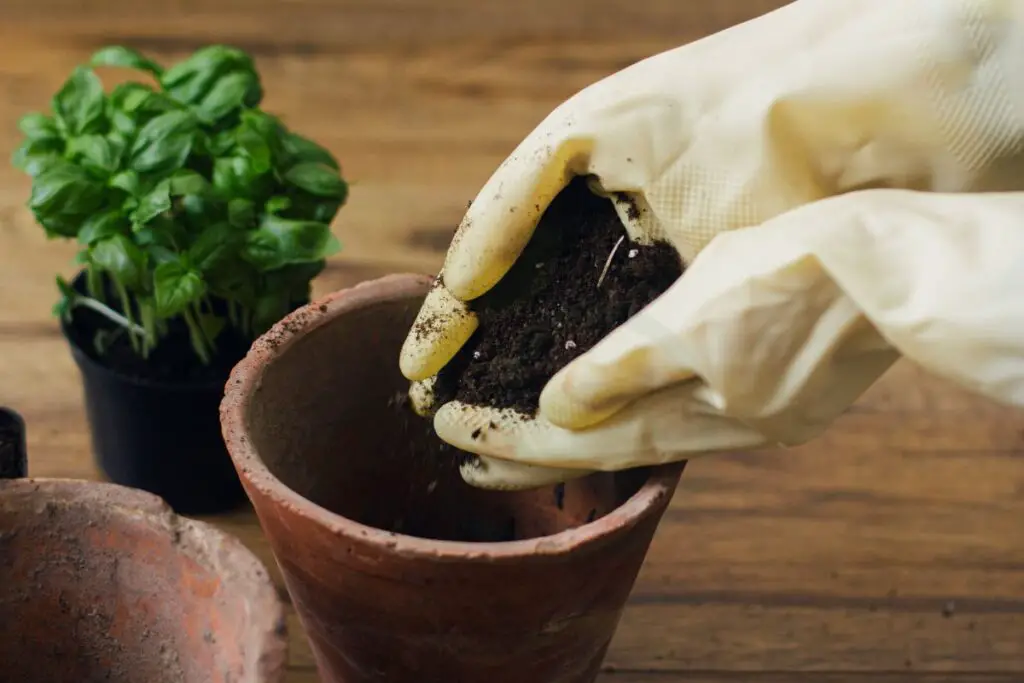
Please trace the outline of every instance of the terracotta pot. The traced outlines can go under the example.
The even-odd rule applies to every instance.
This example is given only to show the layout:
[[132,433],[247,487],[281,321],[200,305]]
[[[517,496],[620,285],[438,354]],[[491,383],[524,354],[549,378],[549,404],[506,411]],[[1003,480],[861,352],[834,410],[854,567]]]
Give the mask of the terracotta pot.
[[557,487],[502,493],[474,489],[461,481],[452,452],[443,452],[430,424],[402,406],[408,384],[398,372],[398,353],[432,278],[398,274],[339,292],[290,315],[258,341],[232,374],[220,412],[228,448],[275,553],[326,683],[461,681],[475,683],[589,683],[595,679],[657,525],[672,496],[682,470],[682,464],[644,471],[592,475]]
[[[287,650],[283,608],[265,568],[241,543],[211,526],[176,516],[158,496],[108,483],[47,479],[0,479],[0,683],[39,683],[108,681],[114,683],[280,683],[283,679]],[[7,471],[24,473],[22,466],[12,465]]]

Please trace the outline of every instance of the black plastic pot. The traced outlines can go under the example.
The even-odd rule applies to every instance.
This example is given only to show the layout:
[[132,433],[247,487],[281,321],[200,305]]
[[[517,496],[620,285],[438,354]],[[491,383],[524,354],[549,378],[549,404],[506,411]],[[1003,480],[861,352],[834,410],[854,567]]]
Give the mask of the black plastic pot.
[[[67,324],[62,321],[61,328],[83,380],[84,399],[95,459],[102,472],[114,483],[159,495],[179,514],[211,514],[232,510],[245,501],[245,495],[224,444],[219,421],[219,406],[229,374],[207,383],[153,381],[121,374],[97,361],[77,344]],[[81,292],[84,285],[81,273],[71,285]]]
[[27,464],[26,431],[24,422],[21,416],[11,409],[0,407],[0,479],[14,479],[27,477]]
[[238,506],[245,497],[220,433],[218,408],[226,381],[200,385],[147,382],[120,375],[93,360],[69,338],[72,354],[82,376],[86,411],[90,427],[92,444],[97,463],[107,477],[115,483],[143,490],[160,496],[177,512],[183,514],[206,514],[226,511]]

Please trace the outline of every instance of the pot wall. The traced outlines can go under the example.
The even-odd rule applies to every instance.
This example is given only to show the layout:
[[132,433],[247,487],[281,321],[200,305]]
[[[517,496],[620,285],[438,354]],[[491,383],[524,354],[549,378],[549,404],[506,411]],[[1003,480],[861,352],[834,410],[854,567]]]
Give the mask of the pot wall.
[[398,352],[431,280],[406,274],[364,284],[297,311],[261,340],[234,372],[221,411],[227,444],[283,573],[325,681],[332,683],[455,681],[498,683],[589,683],[594,680],[659,521],[672,496],[683,465],[644,471],[594,475],[556,487],[505,493],[472,489],[461,480],[453,453],[442,448],[429,423],[405,409],[402,398],[408,385],[397,368]]
[[0,683],[39,683],[109,681],[113,683],[281,683],[287,650],[282,607],[265,568],[239,542],[208,525],[175,516],[165,504],[154,496],[114,485],[77,481],[23,479],[0,482]]

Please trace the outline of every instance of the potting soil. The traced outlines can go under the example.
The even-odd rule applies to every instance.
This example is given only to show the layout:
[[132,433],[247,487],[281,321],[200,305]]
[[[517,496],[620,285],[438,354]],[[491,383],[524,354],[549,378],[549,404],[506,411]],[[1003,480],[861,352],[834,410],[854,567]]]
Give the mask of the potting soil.
[[537,413],[540,394],[547,381],[559,370],[586,351],[668,289],[684,272],[679,253],[669,243],[639,244],[629,239],[611,201],[590,191],[584,178],[576,178],[558,195],[544,213],[528,245],[509,272],[492,290],[470,304],[480,321],[477,331],[439,375],[434,391],[439,404],[453,400],[472,405],[513,409],[528,416]]

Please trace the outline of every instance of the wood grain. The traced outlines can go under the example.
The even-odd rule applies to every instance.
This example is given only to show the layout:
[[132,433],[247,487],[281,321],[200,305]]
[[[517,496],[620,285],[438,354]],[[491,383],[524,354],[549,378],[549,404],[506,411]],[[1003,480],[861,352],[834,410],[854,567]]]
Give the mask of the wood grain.
[[[602,683],[968,683],[1008,683],[1024,679],[1024,416],[961,392],[902,362],[816,443],[786,451],[726,455],[692,463],[651,551],[610,653]],[[556,105],[580,87],[654,52],[678,45],[784,4],[781,0],[589,0],[494,2],[471,0],[98,0],[5,0],[0,9],[0,151],[9,155],[16,144],[15,120],[26,111],[44,108],[71,68],[97,46],[114,42],[139,47],[169,61],[208,41],[235,43],[255,54],[268,91],[266,106],[337,153],[354,188],[333,229],[346,247],[316,284],[317,295],[392,271],[435,272],[466,203],[514,145]],[[29,182],[5,165],[0,167],[0,403],[18,408],[27,418],[33,476],[95,478],[76,370],[48,312],[55,296],[53,274],[72,272],[70,245],[46,241],[24,208]],[[281,579],[249,509],[211,520],[242,539]],[[311,655],[294,612],[289,621],[292,645],[288,683],[317,681]]]

